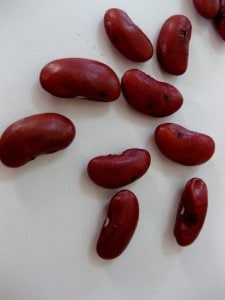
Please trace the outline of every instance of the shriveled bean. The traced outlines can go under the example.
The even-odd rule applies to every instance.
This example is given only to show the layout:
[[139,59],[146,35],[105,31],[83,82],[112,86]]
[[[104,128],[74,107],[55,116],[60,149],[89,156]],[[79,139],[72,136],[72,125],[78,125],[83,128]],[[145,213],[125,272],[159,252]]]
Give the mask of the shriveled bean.
[[155,117],[164,117],[170,115],[179,109],[183,103],[183,98],[181,94],[175,87],[170,84],[163,82],[158,81],[145,73],[141,71],[136,69],[132,69],[127,71],[122,78],[122,91],[127,102],[131,106],[138,111],[147,115]]
[[115,195],[111,200],[108,209],[107,216],[103,225],[98,239],[97,246],[97,252],[100,257],[106,259],[113,259],[121,255],[128,245],[135,231],[138,222],[139,214],[139,206],[137,198],[131,191],[126,190],[122,190]]
[[133,61],[142,62],[149,60],[153,54],[153,47],[151,42],[144,32],[133,22],[126,12],[120,9],[116,8],[112,8],[107,10],[104,17],[104,24],[105,30],[108,36],[112,43],[122,55],[129,59]]
[[89,100],[107,102],[116,100],[119,96],[121,91],[120,82],[115,72],[108,66],[98,61],[82,58],[66,58],[53,61],[49,63],[41,70],[40,77],[40,81],[41,85],[46,91],[55,96],[65,98],[73,98],[79,96],[81,96]]
[[205,219],[207,211],[208,203],[208,194],[207,187],[205,183],[202,179],[198,178],[191,178],[187,183],[182,194],[178,208],[177,213],[174,229],[174,235],[176,239],[178,244],[182,246],[187,246],[194,242],[198,236],[203,226]]
[[75,136],[76,132],[74,124],[66,117],[60,114],[52,113],[42,113],[40,114],[32,115],[17,121],[9,126],[3,133],[0,140],[0,159],[7,167],[19,167],[27,163],[28,161],[32,160],[38,156],[43,154],[52,153],[64,149],[71,143]]
[[177,124],[171,123],[165,123],[158,126],[155,131],[154,136],[156,144],[161,152],[168,158],[180,164],[192,166],[202,164],[209,160],[212,156],[215,150],[215,144],[213,139],[209,136],[205,134],[193,131],[192,131]]
[[132,148],[127,150],[120,154],[112,154],[99,156],[92,159],[88,164],[87,168],[88,174],[92,181],[98,185],[102,187],[109,188],[118,188],[124,186],[133,182],[145,174],[148,169],[150,165],[151,159],[149,152],[144,149]]

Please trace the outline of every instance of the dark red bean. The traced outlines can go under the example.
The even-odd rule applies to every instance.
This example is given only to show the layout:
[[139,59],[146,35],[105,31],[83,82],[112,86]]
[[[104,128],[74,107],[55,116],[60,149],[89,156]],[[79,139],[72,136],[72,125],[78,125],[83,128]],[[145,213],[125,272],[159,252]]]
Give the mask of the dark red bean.
[[214,21],[215,21],[215,25],[216,29],[219,34],[219,35],[225,42],[225,0],[220,0],[220,7],[219,12],[215,18]]
[[197,178],[193,178],[188,181],[184,189],[178,208],[174,229],[174,235],[176,239],[178,244],[182,246],[187,246],[194,242],[198,236],[203,226],[205,219],[207,211],[208,203],[208,194],[207,187],[205,183],[202,179]]
[[158,81],[141,71],[136,69],[127,71],[122,78],[122,91],[127,102],[131,106],[138,111],[147,115],[155,117],[164,117],[170,115],[179,109],[183,103],[183,98],[180,92],[173,86],[167,83]]
[[102,187],[109,188],[118,188],[124,186],[133,182],[145,174],[148,169],[150,165],[151,159],[150,155],[148,151],[143,149],[132,148],[127,150],[120,154],[112,154],[100,156],[94,158],[88,163],[87,170],[89,176],[93,182]]
[[76,132],[74,124],[66,117],[62,115],[54,113],[44,113],[40,114],[32,115],[17,121],[9,126],[3,133],[0,140],[0,159],[7,167],[19,167],[38,156],[43,154],[52,153],[64,149],[71,143],[75,136]]
[[115,195],[111,200],[108,209],[107,216],[101,230],[99,238],[97,244],[97,252],[100,257],[106,259],[112,259],[118,257],[127,247],[135,231],[138,222],[139,214],[139,206],[138,201],[135,195],[131,192],[127,190],[122,190]]
[[153,47],[151,42],[145,34],[130,18],[127,13],[120,9],[116,8],[113,8],[106,11],[104,18],[104,24],[106,32],[113,45],[116,47],[119,52],[127,58],[133,61],[142,62],[149,60],[153,54]]
[[187,17],[182,15],[174,15],[167,19],[163,25],[161,29],[158,37],[157,46],[157,56],[160,66],[167,72],[173,75],[179,75],[184,74],[186,70],[188,65],[189,49],[189,44],[191,37],[192,27],[191,23]]
[[51,94],[58,97],[69,98],[73,98],[79,96],[81,96],[89,100],[107,102],[116,100],[119,96],[121,91],[120,82],[114,71],[108,66],[100,62],[93,60],[81,58],[65,58],[53,61],[47,64],[42,70],[40,74],[40,82],[42,87]]
[[219,12],[220,4],[220,0],[193,0],[194,5],[199,14],[205,18],[210,19],[214,19],[218,13]]
[[215,144],[213,139],[209,136],[205,134],[193,131],[192,131],[177,124],[171,123],[165,123],[158,126],[155,131],[154,136],[156,144],[161,152],[168,158],[180,164],[192,166],[202,164],[209,160],[212,156],[215,150]]

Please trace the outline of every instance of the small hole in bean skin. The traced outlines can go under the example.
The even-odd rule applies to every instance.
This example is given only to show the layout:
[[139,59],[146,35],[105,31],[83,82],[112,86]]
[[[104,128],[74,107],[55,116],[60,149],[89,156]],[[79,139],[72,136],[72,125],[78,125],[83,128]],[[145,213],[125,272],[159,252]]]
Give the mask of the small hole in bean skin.
[[180,138],[182,138],[184,135],[184,133],[180,131],[177,132],[177,137]]
[[180,35],[181,39],[185,40],[187,33],[187,31],[182,29],[181,31],[180,29]]
[[99,93],[99,97],[102,98],[103,98],[107,97],[107,93],[103,90]]

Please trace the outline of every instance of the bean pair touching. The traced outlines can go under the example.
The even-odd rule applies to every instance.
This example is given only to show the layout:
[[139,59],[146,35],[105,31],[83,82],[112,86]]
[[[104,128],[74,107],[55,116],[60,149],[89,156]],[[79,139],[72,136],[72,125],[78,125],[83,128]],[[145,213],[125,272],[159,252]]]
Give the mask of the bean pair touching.
[[216,29],[220,37],[225,41],[225,0],[206,0],[208,1],[202,0],[193,0],[194,6],[199,14],[203,17],[208,19],[213,20]]
[[214,19],[218,14],[220,10],[220,2],[223,2],[220,0],[206,0],[208,1],[202,0],[193,0],[193,3],[195,7],[199,14],[203,16],[205,18],[210,19]]
[[106,65],[100,62],[87,59],[77,58],[68,58],[53,61],[47,64],[42,70],[40,74],[40,82],[43,88],[51,94],[55,96],[67,98],[70,97],[82,96],[90,100],[102,101],[107,102],[115,100],[119,97],[121,87],[124,96],[128,104],[138,111],[154,117],[165,117],[177,111],[183,105],[183,98],[180,92],[173,86],[167,83],[158,81],[145,73],[137,69],[129,70],[122,76],[121,86],[118,78],[114,71]]

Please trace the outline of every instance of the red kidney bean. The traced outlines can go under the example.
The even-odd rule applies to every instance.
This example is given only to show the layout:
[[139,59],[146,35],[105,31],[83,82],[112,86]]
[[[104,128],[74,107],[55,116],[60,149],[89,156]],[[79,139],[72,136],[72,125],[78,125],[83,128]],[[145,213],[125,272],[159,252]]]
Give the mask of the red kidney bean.
[[171,123],[165,123],[160,125],[156,128],[154,136],[156,144],[161,152],[168,158],[178,163],[185,165],[192,166],[202,164],[209,160],[213,154],[215,149],[215,144],[213,139],[209,136],[205,134],[189,130],[177,124]]
[[91,160],[88,164],[87,169],[88,174],[92,181],[98,185],[105,188],[118,188],[124,186],[133,182],[145,174],[148,169],[150,165],[151,159],[149,152],[147,150],[135,148],[125,150],[122,154],[112,154],[101,156],[96,157]]
[[187,17],[182,15],[174,15],[167,19],[163,25],[161,29],[158,37],[157,46],[157,56],[160,66],[167,72],[174,75],[179,75],[184,74],[186,70],[188,65],[189,47],[189,43],[191,38],[192,27],[191,23]]
[[9,126],[3,133],[0,140],[0,159],[6,166],[14,168],[19,167],[25,164],[29,161],[32,160],[38,156],[43,154],[52,153],[64,149],[71,143],[75,136],[76,132],[74,124],[66,117],[62,115],[54,113],[43,113],[29,116],[17,121]]
[[191,178],[187,183],[184,189],[178,208],[174,229],[174,235],[176,239],[178,244],[182,246],[187,246],[194,242],[198,236],[203,226],[205,219],[207,211],[208,203],[208,196],[207,187],[205,183],[202,179],[196,178]]
[[119,52],[127,58],[133,61],[142,62],[149,60],[153,54],[153,47],[151,42],[145,34],[130,18],[127,13],[120,9],[116,8],[113,8],[106,11],[104,18],[104,24],[105,30],[110,40]]
[[81,96],[89,100],[107,102],[116,100],[119,96],[121,91],[120,82],[114,71],[108,66],[100,62],[93,60],[81,58],[65,58],[53,61],[47,64],[42,70],[40,74],[40,82],[42,87],[51,94],[58,97],[69,98],[73,98],[79,96]]
[[141,71],[136,69],[132,69],[134,70],[129,70],[123,75],[122,80],[122,91],[126,100],[131,107],[142,113],[155,117],[164,117],[169,115],[173,113],[179,109],[183,103],[183,98],[180,92],[173,86],[167,83],[158,81]]
[[112,259],[117,257],[125,250],[129,243],[135,231],[138,222],[139,214],[139,206],[138,201],[135,195],[131,192],[127,190],[122,190],[115,195],[111,200],[108,209],[107,216],[103,225],[98,239],[97,246],[97,252],[100,257],[106,259]]
[[225,0],[220,0],[220,8],[218,13],[214,20],[215,22],[215,26],[217,31],[222,39],[225,41]]
[[194,5],[199,14],[205,18],[210,19],[214,19],[218,13],[219,12],[220,4],[220,0],[193,0]]

